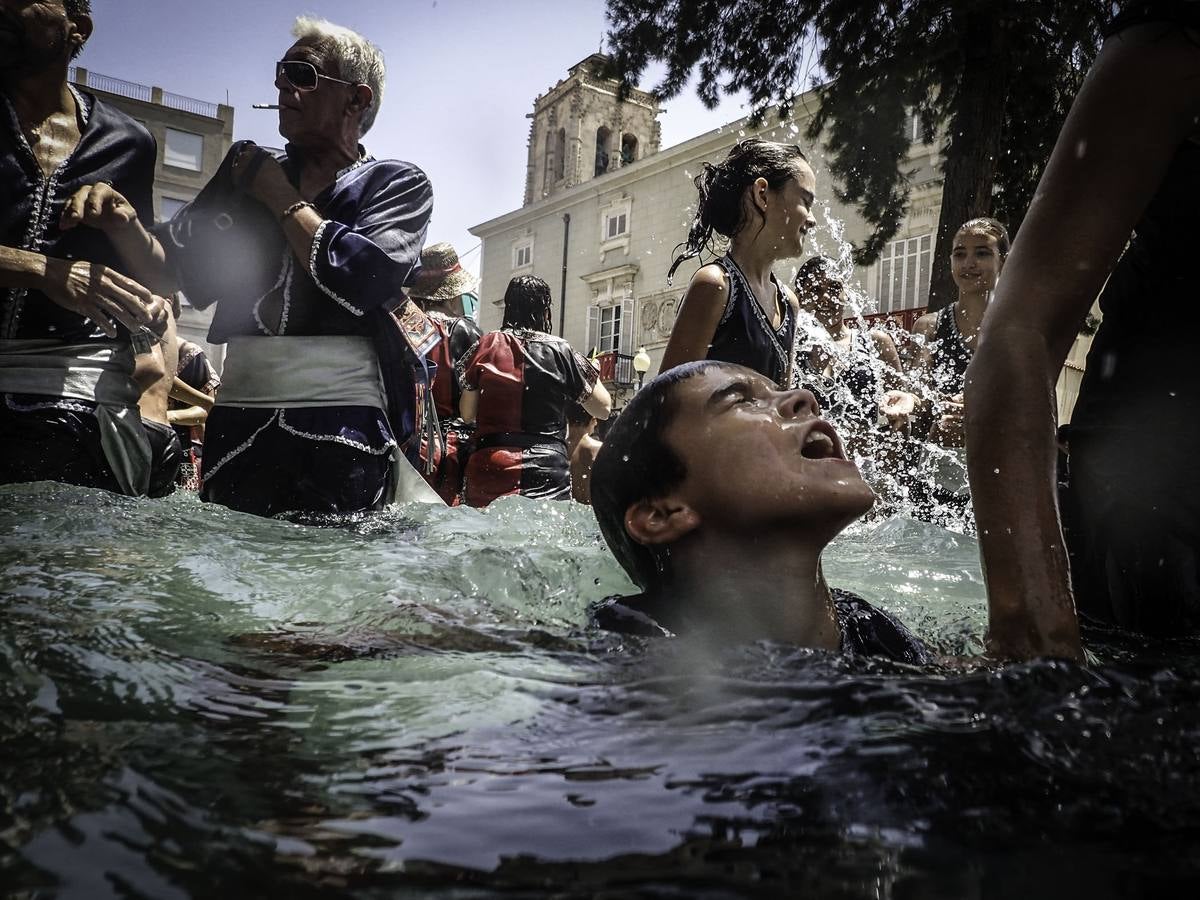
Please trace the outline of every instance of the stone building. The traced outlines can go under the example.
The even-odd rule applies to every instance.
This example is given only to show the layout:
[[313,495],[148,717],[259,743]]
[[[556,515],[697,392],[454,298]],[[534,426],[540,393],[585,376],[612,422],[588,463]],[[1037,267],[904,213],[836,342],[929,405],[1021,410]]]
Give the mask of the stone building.
[[[620,102],[615,83],[598,75],[604,57],[592,56],[570,69],[568,77],[535,101],[530,130],[525,205],[470,229],[482,241],[480,325],[488,330],[500,326],[500,300],[511,276],[534,273],[549,282],[555,295],[555,330],[583,352],[600,354],[601,372],[620,403],[637,381],[630,362],[638,347],[645,347],[656,370],[674,319],[678,301],[697,264],[684,263],[670,286],[665,279],[678,246],[686,237],[698,195],[693,181],[705,162],[718,162],[738,139],[754,136],[801,144],[818,177],[817,228],[809,237],[807,250],[847,259],[848,242],[860,242],[870,231],[855,209],[839,204],[827,174],[822,147],[809,145],[802,137],[817,103],[812,93],[799,97],[791,120],[781,123],[772,111],[758,128],[743,119],[666,149],[659,149],[658,102],[653,95],[639,91]],[[926,301],[941,192],[936,145],[923,143],[914,119],[908,165],[912,194],[908,212],[897,234],[876,265],[854,268],[849,283],[864,313],[888,313],[909,326]],[[776,267],[778,277],[792,278],[798,259]],[[616,156],[621,146],[635,148],[632,154]]]
[[[156,222],[168,219],[193,198],[215,173],[232,144],[234,110],[227,105],[211,103],[171,93],[156,86],[148,86],[93,72],[81,67],[72,67],[68,75],[72,82],[139,121],[152,133],[158,146],[154,186],[154,211]],[[200,311],[186,304],[178,326],[180,336],[204,347],[210,360],[219,371],[223,362],[225,346],[207,344],[207,333],[214,309]]]

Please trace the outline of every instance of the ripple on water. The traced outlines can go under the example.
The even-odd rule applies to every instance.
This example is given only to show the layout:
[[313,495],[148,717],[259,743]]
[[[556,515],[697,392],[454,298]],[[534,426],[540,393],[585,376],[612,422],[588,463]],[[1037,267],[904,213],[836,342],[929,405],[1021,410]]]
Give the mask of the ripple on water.
[[[1104,638],[1091,668],[1056,663],[923,670],[766,644],[726,651],[593,635],[584,629],[588,602],[631,587],[604,549],[588,509],[572,505],[506,499],[486,511],[399,509],[322,528],[267,521],[200,504],[187,494],[152,503],[48,484],[0,489],[0,861],[5,886],[80,896],[355,895],[572,892],[809,893],[820,896],[1145,896],[1182,891],[1200,880],[1200,673],[1196,643]],[[986,617],[974,539],[903,518],[856,525],[826,554],[829,579],[888,607],[944,651],[977,655]]]

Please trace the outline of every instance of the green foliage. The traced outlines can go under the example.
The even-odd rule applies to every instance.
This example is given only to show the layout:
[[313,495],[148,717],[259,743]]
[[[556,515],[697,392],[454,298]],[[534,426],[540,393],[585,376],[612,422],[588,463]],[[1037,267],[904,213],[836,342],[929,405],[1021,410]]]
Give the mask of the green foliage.
[[[942,209],[968,208],[971,215],[994,214],[1017,228],[1079,84],[1099,47],[1102,28],[1114,11],[1108,0],[1057,0],[1053,3],[994,0],[890,0],[871,4],[854,0],[608,0],[609,43],[616,73],[628,84],[636,83],[651,61],[666,63],[666,76],[655,89],[664,99],[680,94],[695,71],[699,74],[698,96],[711,108],[723,93],[745,91],[759,120],[774,103],[782,120],[790,117],[795,98],[820,76],[819,103],[806,136],[824,140],[839,199],[856,205],[875,230],[855,254],[859,264],[871,264],[897,231],[909,200],[911,172],[906,167],[911,111],[915,111],[926,140],[941,136],[944,168],[964,183],[943,186],[952,201]],[[976,103],[994,104],[994,115],[1004,117],[1000,129],[981,126]],[[961,95],[962,84],[987,85],[986,94]]]

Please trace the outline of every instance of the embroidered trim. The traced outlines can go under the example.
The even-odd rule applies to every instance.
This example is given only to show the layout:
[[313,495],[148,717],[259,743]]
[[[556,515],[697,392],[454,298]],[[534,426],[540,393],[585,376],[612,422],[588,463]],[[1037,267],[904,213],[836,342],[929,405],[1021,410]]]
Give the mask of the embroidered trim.
[[[38,253],[45,243],[47,231],[52,218],[50,212],[54,204],[59,182],[68,165],[72,162],[83,143],[92,108],[72,85],[71,90],[77,102],[83,122],[79,142],[47,178],[19,126],[19,118],[7,95],[3,97],[10,120],[10,129],[14,132],[17,142],[32,162],[38,181],[37,199],[20,249]],[[0,325],[0,337],[10,337],[15,334],[28,292],[27,288],[10,292]]]
[[[765,314],[750,288],[748,282],[735,261],[727,255],[721,261],[728,261],[733,272],[737,275],[741,287],[746,293],[746,298],[755,315],[758,322],[770,340],[781,367],[780,383],[793,377],[797,368],[794,363],[798,343],[799,323],[792,322],[791,353],[784,350],[779,334],[770,324]],[[786,327],[792,311],[785,298],[783,306],[784,314],[781,328]],[[776,287],[777,295],[782,291],[772,272],[772,282]],[[781,385],[787,389],[792,385]],[[733,291],[731,286],[731,301]]]
[[64,399],[28,404],[16,403],[9,394],[4,394],[5,406],[11,411],[22,412],[30,412],[51,409],[63,410],[89,414],[94,414],[97,406],[88,404],[84,401],[62,398]]
[[277,410],[263,425],[256,430],[241,444],[227,454],[210,469],[203,473],[204,480],[211,480],[224,465],[250,447],[257,436],[269,427],[279,416],[281,411]]
[[[290,250],[285,247],[282,256],[279,275],[273,286],[256,300],[252,309],[254,318],[258,326],[265,334],[273,336],[278,334],[264,323],[259,314],[261,304],[269,295],[282,287],[290,274],[292,266],[291,262],[292,258]],[[285,291],[283,310],[281,314],[281,323],[280,334],[282,331],[282,325],[286,320],[287,311],[286,307],[287,299]]]
[[479,348],[480,340],[476,340],[470,347],[454,364],[455,375],[461,390],[476,390],[475,386],[469,384],[466,379],[466,372],[468,365],[473,359]]
[[367,445],[350,439],[340,435],[319,435],[301,431],[287,424],[285,418],[286,410],[280,409],[278,413],[279,424],[282,429],[295,436],[310,440],[340,443],[371,455],[384,455],[397,446],[395,439],[391,439],[380,449],[376,450]]
[[354,315],[361,317],[366,313],[355,306],[322,283],[317,273],[317,262],[321,241],[327,226],[331,224],[331,220],[323,220],[315,232],[311,248],[309,262],[309,273],[313,281],[320,290]]

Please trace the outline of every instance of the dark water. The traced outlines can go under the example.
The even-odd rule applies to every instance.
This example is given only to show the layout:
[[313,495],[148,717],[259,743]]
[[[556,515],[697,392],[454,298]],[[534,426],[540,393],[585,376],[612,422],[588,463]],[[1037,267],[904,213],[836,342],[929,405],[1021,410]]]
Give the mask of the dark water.
[[[253,519],[180,497],[152,503],[53,485],[0,489],[0,883],[4,897],[424,897],[527,896],[1086,897],[1192,897],[1200,886],[1200,644],[1102,641],[1091,667],[1056,664],[917,670],[768,645],[716,653],[672,642],[643,644],[590,633],[584,628],[586,603],[628,585],[598,541],[588,510],[573,505],[504,500],[488,511],[403,511],[323,529]],[[898,518],[861,528],[839,541],[826,557],[830,580],[889,607],[945,652],[977,654],[985,616],[973,540]]]

